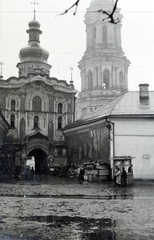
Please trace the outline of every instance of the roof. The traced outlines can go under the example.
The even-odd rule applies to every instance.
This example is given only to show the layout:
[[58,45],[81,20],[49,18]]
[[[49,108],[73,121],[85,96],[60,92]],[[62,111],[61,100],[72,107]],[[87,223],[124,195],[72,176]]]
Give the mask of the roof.
[[39,81],[41,84],[41,82],[45,84],[50,87],[52,87],[57,91],[59,91],[67,93],[71,93],[75,94],[79,91],[78,90],[73,88],[74,85],[68,84],[66,80],[58,80],[57,78],[53,77],[47,77],[45,76],[43,77],[39,75],[37,75],[30,78],[31,77],[18,77],[20,78],[15,77],[11,77],[6,80],[0,80],[0,88],[8,89],[17,88],[22,88],[27,84],[29,84],[30,86],[31,83]]
[[107,117],[131,117],[137,116],[144,117],[149,116],[149,115],[154,117],[154,91],[150,91],[149,94],[149,101],[146,100],[141,102],[140,100],[139,93],[138,91],[129,91],[120,96],[114,100],[100,107],[94,111],[86,115],[85,115],[78,120],[71,124],[66,126],[66,129],[71,128],[82,125],[86,125],[88,123],[95,122]]

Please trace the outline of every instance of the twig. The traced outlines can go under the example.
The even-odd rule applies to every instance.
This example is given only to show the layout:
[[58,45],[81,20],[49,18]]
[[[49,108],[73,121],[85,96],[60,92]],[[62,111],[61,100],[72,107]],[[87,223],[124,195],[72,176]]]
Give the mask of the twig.
[[64,15],[65,14],[74,7],[75,7],[75,11],[74,11],[73,15],[77,15],[76,14],[79,2],[81,1],[79,0],[77,0],[71,7],[66,10],[64,10],[66,11],[58,15]]
[[118,0],[116,0],[115,4],[111,13],[109,13],[101,9],[96,12],[102,12],[100,13],[105,14],[109,17],[104,18],[103,21],[107,19],[111,19],[110,20],[109,22],[115,24],[116,24],[121,21],[120,20],[119,18],[115,19],[114,18],[113,16],[117,8],[117,4]]

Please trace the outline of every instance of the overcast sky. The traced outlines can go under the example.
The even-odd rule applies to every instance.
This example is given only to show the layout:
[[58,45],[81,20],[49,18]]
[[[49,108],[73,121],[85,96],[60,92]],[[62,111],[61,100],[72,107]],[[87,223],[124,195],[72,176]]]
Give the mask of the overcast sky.
[[[72,12],[65,15],[56,17],[56,15],[62,12],[74,3],[76,0],[38,0],[39,4],[36,8],[36,19],[40,22],[41,26],[40,28],[43,32],[40,38],[42,47],[49,51],[50,57],[49,55],[48,63],[52,65],[50,76],[60,79],[65,79],[68,83],[71,78],[71,73],[70,68],[73,67],[73,78],[75,86],[80,91],[80,72],[77,66],[79,61],[80,61],[86,48],[86,39],[84,17],[86,10],[92,0],[81,0],[76,16],[73,16]],[[129,90],[138,90],[138,85],[141,83],[149,83],[150,87],[150,90],[154,90],[154,8],[154,0],[118,0],[118,6],[123,14],[122,29],[122,46],[126,56],[131,61],[128,78],[129,82]],[[12,76],[18,76],[18,70],[15,65],[19,62],[18,54],[21,48],[27,46],[28,42],[28,35],[26,31],[28,28],[28,22],[33,19],[33,5],[30,3],[34,0],[0,0],[0,62],[3,62],[3,72],[4,80]]]

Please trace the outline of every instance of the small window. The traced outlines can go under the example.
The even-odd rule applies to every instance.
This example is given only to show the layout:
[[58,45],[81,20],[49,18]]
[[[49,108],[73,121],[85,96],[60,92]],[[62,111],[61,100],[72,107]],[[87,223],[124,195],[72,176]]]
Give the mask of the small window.
[[110,74],[109,70],[106,69],[103,73],[103,83],[104,83],[106,88],[109,88]]
[[103,37],[102,35],[103,39],[103,47],[106,48],[107,48],[108,43],[107,34],[107,26],[105,26],[107,25],[103,26]]
[[98,86],[98,67],[96,67],[96,86]]
[[93,87],[93,74],[90,70],[88,73],[88,89],[92,89]]
[[41,107],[42,103],[41,98],[39,96],[35,96],[33,99],[33,111],[41,111]]
[[12,100],[11,103],[11,111],[15,111],[15,100]]
[[38,129],[39,127],[39,118],[40,117],[36,116],[34,118],[34,129]]
[[120,87],[124,87],[124,81],[123,72],[121,70],[119,74],[119,79]]
[[60,117],[62,116],[58,117],[58,129],[61,129],[62,127],[62,117]]
[[15,127],[15,115],[13,114],[11,114],[10,119],[10,123],[11,127]]
[[58,106],[58,113],[62,113],[62,103],[59,103]]
[[93,30],[93,38],[96,39],[96,27],[94,27]]

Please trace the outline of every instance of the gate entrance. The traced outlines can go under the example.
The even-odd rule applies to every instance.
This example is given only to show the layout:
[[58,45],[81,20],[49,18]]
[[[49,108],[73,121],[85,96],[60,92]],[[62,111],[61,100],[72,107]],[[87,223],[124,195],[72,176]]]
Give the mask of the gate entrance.
[[35,174],[47,174],[47,154],[41,149],[36,149],[32,150],[31,152],[29,152],[28,156],[33,156],[35,160]]

